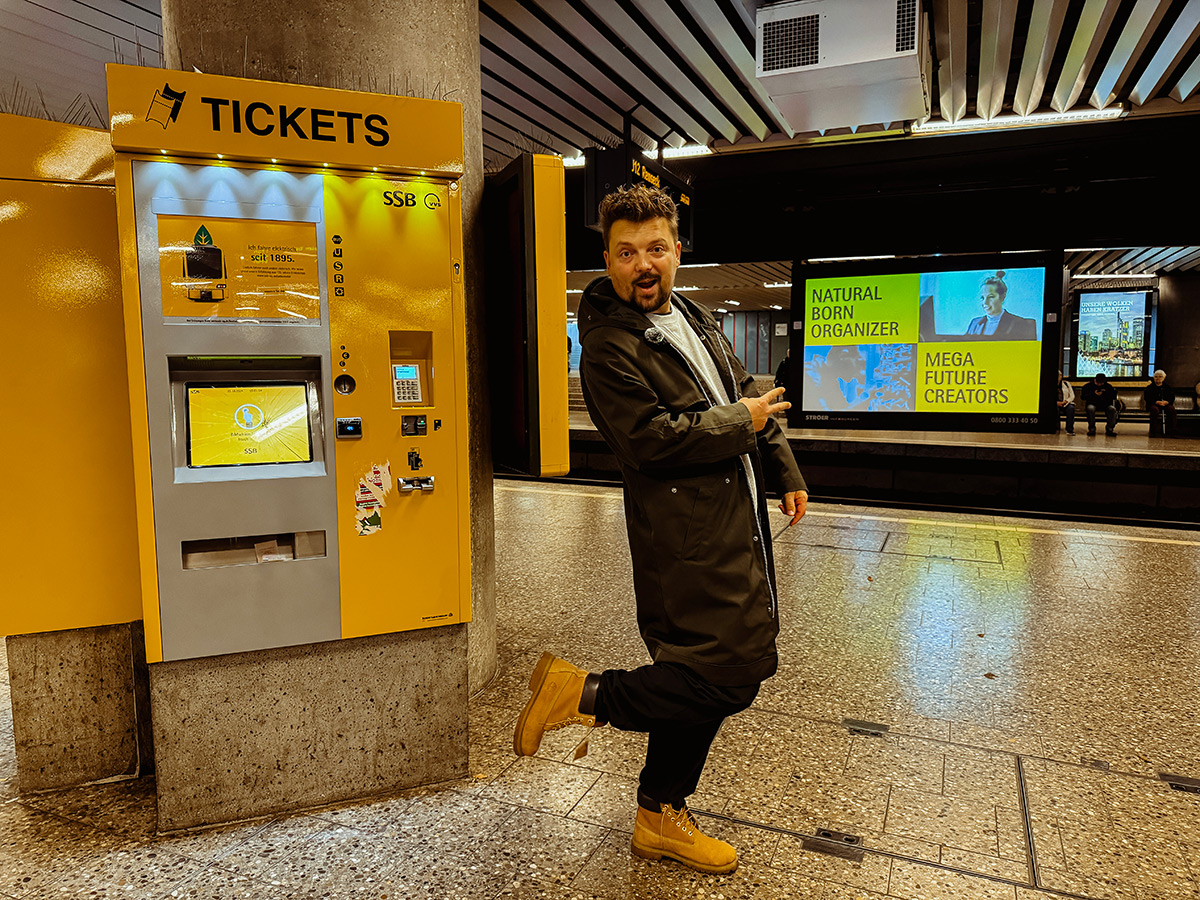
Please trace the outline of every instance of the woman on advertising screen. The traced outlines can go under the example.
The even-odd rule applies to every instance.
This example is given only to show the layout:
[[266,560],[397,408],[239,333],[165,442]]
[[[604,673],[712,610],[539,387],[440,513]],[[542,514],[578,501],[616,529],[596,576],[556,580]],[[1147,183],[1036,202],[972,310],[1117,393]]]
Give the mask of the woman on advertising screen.
[[980,301],[985,314],[972,319],[965,332],[966,336],[986,339],[1018,341],[1037,340],[1036,322],[1032,319],[1014,315],[1004,310],[1004,305],[1007,293],[1007,285],[1004,280],[1005,271],[997,271],[994,276],[985,277],[980,286]]

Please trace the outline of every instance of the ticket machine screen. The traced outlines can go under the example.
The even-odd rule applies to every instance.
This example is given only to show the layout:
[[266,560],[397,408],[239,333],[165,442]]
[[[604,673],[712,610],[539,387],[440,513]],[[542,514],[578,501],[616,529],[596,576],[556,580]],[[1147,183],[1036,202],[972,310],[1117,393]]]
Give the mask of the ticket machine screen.
[[306,383],[230,384],[186,384],[186,410],[188,467],[199,467],[310,462],[313,458]]

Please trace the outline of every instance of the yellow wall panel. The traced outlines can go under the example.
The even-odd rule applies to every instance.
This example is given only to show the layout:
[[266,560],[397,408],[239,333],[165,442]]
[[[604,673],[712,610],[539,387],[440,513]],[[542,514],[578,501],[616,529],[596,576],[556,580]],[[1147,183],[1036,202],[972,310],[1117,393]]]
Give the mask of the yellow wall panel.
[[[19,634],[128,622],[141,617],[129,404],[118,262],[114,192],[111,186],[0,179],[0,244],[4,249],[8,297],[6,320],[12,357],[0,396],[0,413],[7,437],[0,445],[0,469],[4,474],[5,513],[0,528],[8,565],[0,605],[0,634]],[[1,126],[18,137],[5,145],[3,175],[51,173],[53,165],[21,165],[14,157],[19,146],[39,157],[59,138],[59,146],[96,148],[93,131],[7,116]],[[111,154],[77,152],[72,163],[58,172],[89,178],[111,165]],[[24,141],[24,125],[28,124],[33,136]]]
[[541,476],[559,476],[569,473],[568,364],[566,333],[565,187],[562,160],[558,156],[533,155],[534,232],[535,243],[538,345],[538,392],[540,471]]

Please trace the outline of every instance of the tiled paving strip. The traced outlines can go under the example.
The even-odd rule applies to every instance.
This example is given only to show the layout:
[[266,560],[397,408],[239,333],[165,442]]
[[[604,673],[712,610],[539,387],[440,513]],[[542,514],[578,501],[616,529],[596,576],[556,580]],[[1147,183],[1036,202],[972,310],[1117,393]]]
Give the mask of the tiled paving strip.
[[[1023,881],[949,865],[864,845],[861,849],[863,853],[968,877],[978,878],[1016,888],[1033,889],[1036,883],[1031,880]],[[734,817],[697,808],[692,808],[695,814],[728,824],[770,832],[783,836],[793,837],[805,842],[806,847],[832,843],[818,835],[807,834],[778,826]],[[1097,900],[1092,896],[1037,886],[1036,889],[1046,894],[1071,900]]]

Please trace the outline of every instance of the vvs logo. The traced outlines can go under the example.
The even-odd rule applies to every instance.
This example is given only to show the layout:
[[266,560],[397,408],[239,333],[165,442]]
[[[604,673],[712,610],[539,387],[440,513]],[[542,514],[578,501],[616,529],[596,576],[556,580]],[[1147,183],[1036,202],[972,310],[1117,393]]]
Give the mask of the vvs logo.
[[146,121],[160,123],[165,130],[169,124],[177,120],[183,101],[186,95],[186,91],[173,91],[168,84],[164,82],[164,87],[160,90],[156,90],[146,116]]

